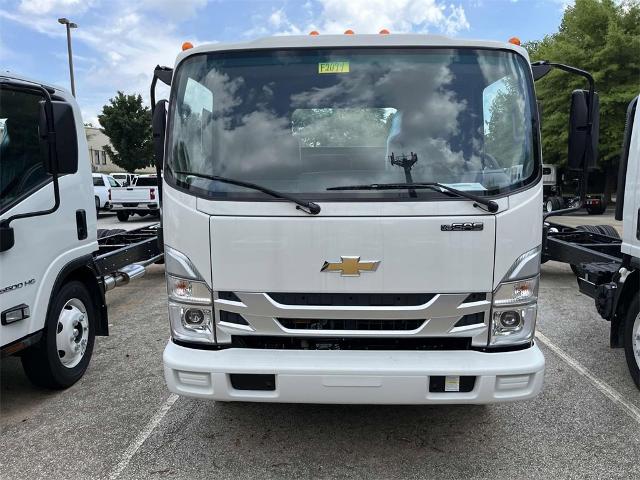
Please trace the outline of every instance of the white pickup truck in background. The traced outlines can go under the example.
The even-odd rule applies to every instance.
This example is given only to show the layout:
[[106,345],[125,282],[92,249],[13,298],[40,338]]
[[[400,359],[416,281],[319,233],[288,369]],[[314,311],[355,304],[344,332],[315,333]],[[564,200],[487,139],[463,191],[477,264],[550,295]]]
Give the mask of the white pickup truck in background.
[[133,186],[114,188],[111,189],[111,209],[116,212],[119,221],[124,222],[128,220],[131,215],[136,214],[143,216],[148,214],[159,215],[159,203],[158,184],[156,175],[140,175],[136,180]]

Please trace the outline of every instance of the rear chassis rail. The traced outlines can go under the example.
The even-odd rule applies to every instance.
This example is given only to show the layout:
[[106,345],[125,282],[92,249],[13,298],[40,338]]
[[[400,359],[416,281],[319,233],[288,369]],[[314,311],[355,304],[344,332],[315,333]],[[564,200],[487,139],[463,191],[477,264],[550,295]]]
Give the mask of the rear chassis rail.
[[99,244],[99,249],[94,259],[94,263],[99,275],[103,276],[117,272],[123,268],[132,264],[147,265],[162,259],[163,254],[158,243],[158,224],[149,226],[104,237],[98,240]]
[[[611,321],[615,319],[621,292],[621,273],[625,268],[630,267],[629,260],[621,251],[621,245],[622,241],[618,238],[596,233],[589,232],[553,223],[544,223],[543,262],[551,260],[569,264],[577,268],[576,272],[579,289],[581,293],[594,299],[597,311],[604,319]],[[621,346],[615,341],[616,334],[612,331],[612,346]]]
[[574,265],[597,263],[621,263],[623,256],[621,250],[621,240],[617,238],[575,229],[575,228],[547,222],[544,228],[544,236],[542,258],[543,262],[551,260]]

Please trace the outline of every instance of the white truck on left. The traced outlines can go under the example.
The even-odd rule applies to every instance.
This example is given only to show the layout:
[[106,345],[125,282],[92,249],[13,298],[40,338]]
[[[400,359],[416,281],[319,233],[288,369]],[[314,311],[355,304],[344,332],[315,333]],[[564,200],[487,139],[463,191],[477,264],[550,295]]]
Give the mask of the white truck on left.
[[146,265],[162,260],[155,228],[149,227],[128,232],[120,231],[97,231],[91,168],[80,110],[71,94],[61,89],[12,75],[2,74],[0,78],[0,349],[2,356],[19,355],[27,375],[34,384],[52,388],[65,388],[79,380],[87,369],[93,349],[95,336],[109,334],[105,291],[144,274]]

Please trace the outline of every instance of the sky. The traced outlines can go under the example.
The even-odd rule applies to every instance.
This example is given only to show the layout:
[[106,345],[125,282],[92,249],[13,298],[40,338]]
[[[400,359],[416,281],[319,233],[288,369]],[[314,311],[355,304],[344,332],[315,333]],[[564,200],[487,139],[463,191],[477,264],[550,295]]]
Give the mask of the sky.
[[540,39],[557,31],[563,12],[570,0],[0,0],[0,70],[13,72],[70,89],[65,27],[56,20],[65,16],[79,25],[72,32],[74,70],[77,96],[85,122],[97,125],[97,115],[118,90],[128,93],[141,93],[147,104],[153,68],[158,64],[172,66],[184,40],[199,45],[204,43],[245,41],[269,35],[306,34],[313,29],[323,33],[341,33],[349,27],[357,33],[376,33],[384,27],[394,33],[408,32],[438,34],[466,38],[506,41],[514,35],[525,41]]

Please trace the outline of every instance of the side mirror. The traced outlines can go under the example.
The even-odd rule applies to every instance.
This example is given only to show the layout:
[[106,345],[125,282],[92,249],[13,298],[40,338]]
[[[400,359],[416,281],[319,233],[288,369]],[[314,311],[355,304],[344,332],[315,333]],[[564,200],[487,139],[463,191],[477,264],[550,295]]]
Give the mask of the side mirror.
[[534,63],[531,65],[534,82],[542,78],[548,74],[552,70],[553,66],[548,64],[540,63]]
[[[599,101],[598,94],[594,92],[593,99],[589,99],[588,91],[584,90],[576,90],[572,92],[571,101],[569,125],[568,157],[567,160],[568,168],[574,170],[593,169],[596,165],[598,148],[599,130]],[[592,116],[591,125],[589,125],[589,108],[592,108]],[[592,100],[594,105],[590,104]]]
[[[52,115],[51,124],[46,111],[46,102],[42,101],[40,105],[40,135],[43,146],[48,153],[43,160],[46,171],[51,174],[72,174],[77,172],[78,166],[78,143],[76,125],[72,107],[69,103],[58,101],[51,101]],[[56,136],[52,139],[48,136],[52,133]]]
[[[153,113],[152,121],[153,143],[154,159],[157,170],[160,172],[164,165],[164,146],[166,127],[166,120],[167,110],[166,108],[167,100],[161,100],[156,103]],[[162,181],[159,177],[159,183]]]

